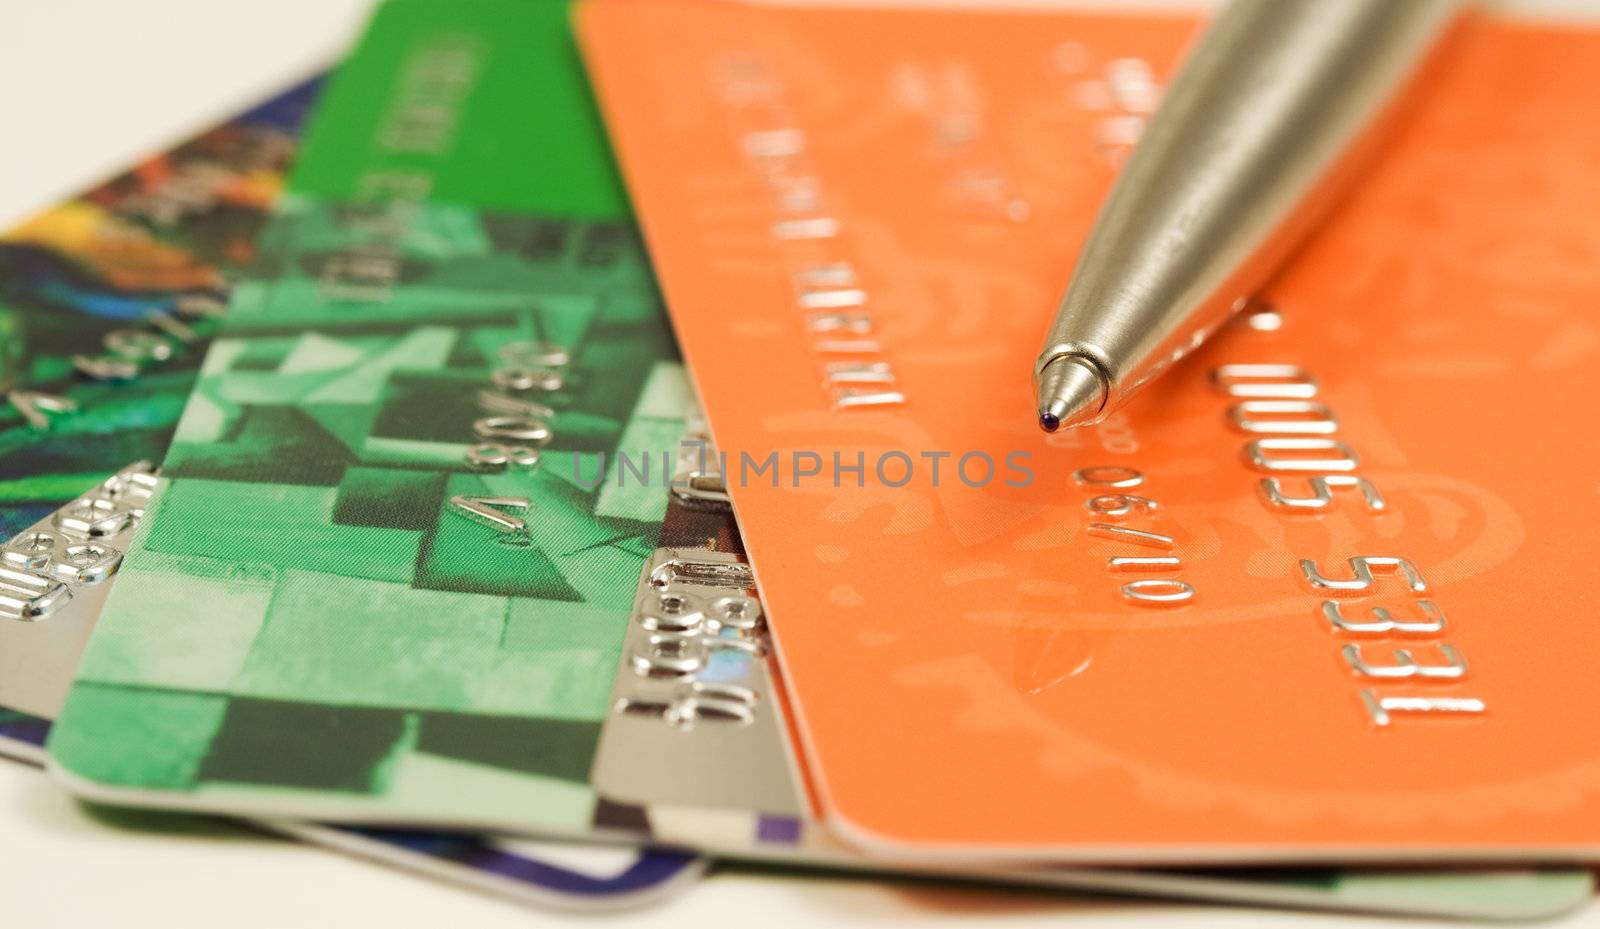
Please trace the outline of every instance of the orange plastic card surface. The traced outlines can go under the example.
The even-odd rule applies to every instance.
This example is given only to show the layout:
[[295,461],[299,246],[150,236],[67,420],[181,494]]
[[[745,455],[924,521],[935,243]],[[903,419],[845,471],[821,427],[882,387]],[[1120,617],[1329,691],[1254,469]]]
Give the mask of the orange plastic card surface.
[[726,463],[722,465],[759,579],[822,812],[848,838],[881,851],[1142,861],[1579,856],[1600,849],[1600,572],[1600,118],[1600,32],[1484,21],[1467,25],[1419,108],[1357,192],[1252,309],[1099,427],[1046,437],[1034,425],[1030,365],[1102,196],[1196,23],[1189,19],[1068,14],[817,9],[597,0],[579,14],[588,54],[680,337]]

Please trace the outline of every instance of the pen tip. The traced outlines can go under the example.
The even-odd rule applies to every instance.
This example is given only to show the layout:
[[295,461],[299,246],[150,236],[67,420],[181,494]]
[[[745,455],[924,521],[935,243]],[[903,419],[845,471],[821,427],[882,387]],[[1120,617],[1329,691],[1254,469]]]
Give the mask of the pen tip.
[[1069,356],[1060,356],[1049,362],[1040,373],[1037,383],[1038,423],[1045,432],[1054,432],[1061,428],[1084,425],[1096,420],[1106,401],[1107,391],[1098,369],[1087,361]]

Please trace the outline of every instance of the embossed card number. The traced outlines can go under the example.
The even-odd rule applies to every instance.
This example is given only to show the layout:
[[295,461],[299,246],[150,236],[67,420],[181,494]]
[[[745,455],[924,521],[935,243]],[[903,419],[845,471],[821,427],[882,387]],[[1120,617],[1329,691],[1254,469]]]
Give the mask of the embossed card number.
[[739,671],[765,660],[767,648],[761,603],[746,593],[754,582],[747,566],[719,553],[658,550],[644,574],[639,602],[625,646],[634,681],[615,704],[618,714],[657,717],[676,729],[689,730],[700,724],[751,724],[755,719],[760,696]]
[[71,601],[73,588],[102,583],[111,577],[121,565],[123,550],[112,544],[131,533],[144,513],[156,483],[156,471],[143,461],[122,470],[89,493],[63,506],[51,517],[49,529],[36,527],[19,534],[0,548],[0,618],[30,622],[44,620]]
[[[1256,437],[1244,445],[1242,458],[1251,469],[1273,475],[1259,479],[1260,498],[1268,509],[1281,514],[1321,514],[1335,506],[1335,491],[1347,491],[1352,509],[1379,517],[1389,510],[1381,493],[1369,479],[1350,473],[1359,467],[1359,455],[1347,444],[1329,436],[1337,432],[1339,422],[1330,408],[1314,400],[1319,391],[1317,379],[1299,366],[1284,364],[1228,364],[1211,372],[1212,387],[1234,401],[1223,416],[1233,430]],[[1387,555],[1360,555],[1348,558],[1348,578],[1326,573],[1311,559],[1299,560],[1299,574],[1311,590],[1335,599],[1321,600],[1317,613],[1336,635],[1369,639],[1399,636],[1414,639],[1439,637],[1445,630],[1445,614],[1433,600],[1421,596],[1429,591],[1421,571],[1407,558]],[[1341,644],[1338,653],[1355,678],[1374,685],[1403,681],[1417,684],[1459,682],[1467,676],[1468,662],[1459,649],[1442,641],[1382,649],[1370,642]],[[1424,694],[1391,695],[1365,686],[1358,691],[1359,701],[1376,727],[1389,727],[1398,714],[1480,714],[1487,708],[1479,698]],[[1414,598],[1409,607],[1367,606],[1363,616],[1340,601],[1373,593],[1380,575],[1391,577]],[[1285,486],[1290,474],[1304,482],[1311,492],[1300,496]]]

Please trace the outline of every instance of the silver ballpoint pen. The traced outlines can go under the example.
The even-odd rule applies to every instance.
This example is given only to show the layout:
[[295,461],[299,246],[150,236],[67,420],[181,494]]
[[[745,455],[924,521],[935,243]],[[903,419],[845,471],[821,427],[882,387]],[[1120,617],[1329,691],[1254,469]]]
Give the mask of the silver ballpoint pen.
[[1114,184],[1080,256],[1033,371],[1039,423],[1046,431],[1097,422],[1213,332],[1269,277],[1344,185],[1382,119],[1462,6],[1462,0],[1231,0],[1188,55]]

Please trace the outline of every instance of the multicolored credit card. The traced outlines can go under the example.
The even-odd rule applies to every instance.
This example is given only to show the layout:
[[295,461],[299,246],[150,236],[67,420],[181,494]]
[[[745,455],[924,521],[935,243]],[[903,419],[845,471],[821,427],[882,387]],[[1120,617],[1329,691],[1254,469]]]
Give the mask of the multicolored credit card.
[[[311,80],[0,235],[0,316],[5,328],[5,418],[0,424],[0,540],[0,661],[0,755],[42,765],[49,720],[57,713],[143,503],[150,468],[128,462],[161,460],[233,280],[254,255],[259,234],[298,145],[300,127],[320,84]],[[684,887],[704,872],[706,861],[693,854],[622,846],[572,850],[495,837],[351,830],[301,823],[273,823],[268,827],[304,840],[543,907],[593,910],[643,905]]]
[[458,4],[404,0],[384,4],[323,102],[286,194],[262,235],[258,259],[238,282],[223,333],[207,355],[146,514],[49,744],[54,764],[80,791],[110,800],[277,817],[630,838],[640,813],[602,802],[588,775],[639,573],[659,534],[666,494],[614,476],[617,449],[644,460],[674,450],[691,397],[576,62],[565,4],[486,0]]
[[[300,125],[319,85],[312,80],[71,200],[42,212],[0,237],[0,321],[5,349],[0,378],[0,538],[13,539],[32,527],[48,534],[34,539],[44,546],[58,510],[137,461],[158,462],[164,454],[205,343],[216,327],[230,276],[253,257],[255,240],[294,153]],[[0,622],[0,705],[50,717],[57,712],[98,608],[91,590],[78,589],[77,605],[65,579],[29,580],[29,563],[8,558],[0,567],[0,617],[17,621]],[[99,509],[87,501],[78,514],[98,545],[128,529],[128,518],[116,523],[109,500]],[[49,613],[49,624],[31,621]]]
[[147,496],[149,474],[164,455],[205,346],[218,326],[230,282],[255,253],[256,240],[295,153],[304,119],[321,83],[312,79],[0,234],[0,325],[6,333],[0,416],[0,539],[8,540],[0,557],[0,707],[51,719],[57,714],[100,605],[99,600]]
[[1600,49],[1597,31],[1483,21],[1470,25],[1406,134],[1335,221],[1238,325],[1096,429],[1044,437],[1031,420],[1028,363],[1119,157],[1134,140],[1193,21],[1176,17],[813,8],[596,0],[582,10],[586,49],[685,353],[719,444],[826,823],[860,847],[892,855],[1154,862],[1592,857],[1600,830],[1600,748],[1577,720],[1600,710],[1590,666],[1600,635],[1587,619],[1590,540],[1583,528],[1600,515],[1591,461],[1600,423],[1561,413],[1563,398],[1597,395],[1595,163],[1600,146],[1584,81]]

